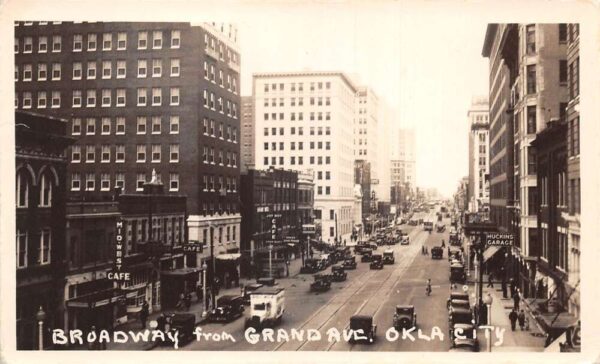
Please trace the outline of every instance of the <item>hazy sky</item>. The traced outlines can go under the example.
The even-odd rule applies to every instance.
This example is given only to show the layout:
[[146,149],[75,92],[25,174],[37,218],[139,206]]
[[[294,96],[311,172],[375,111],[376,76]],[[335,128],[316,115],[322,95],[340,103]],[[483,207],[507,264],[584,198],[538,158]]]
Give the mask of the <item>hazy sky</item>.
[[361,83],[369,86],[393,108],[394,114],[392,136],[399,127],[412,127],[416,130],[417,185],[436,188],[449,196],[455,189],[460,177],[468,174],[467,148],[467,111],[473,94],[487,94],[487,60],[480,56],[486,27],[484,22],[466,22],[435,10],[417,13],[410,9],[393,4],[376,6],[356,5],[320,6],[318,13],[310,6],[289,6],[286,12],[265,8],[238,22],[242,57],[242,95],[251,95],[252,73],[278,71],[319,70],[340,70],[358,79]]

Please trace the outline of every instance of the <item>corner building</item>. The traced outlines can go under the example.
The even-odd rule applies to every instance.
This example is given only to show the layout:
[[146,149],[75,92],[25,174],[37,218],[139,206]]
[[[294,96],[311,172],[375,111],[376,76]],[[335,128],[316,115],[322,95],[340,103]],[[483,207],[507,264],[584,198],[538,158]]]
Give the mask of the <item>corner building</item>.
[[316,231],[323,241],[333,244],[336,238],[340,241],[349,241],[354,223],[361,223],[353,221],[354,155],[353,134],[356,87],[345,74],[337,72],[292,72],[288,73],[276,73],[254,74],[253,89],[256,131],[255,136],[255,162],[257,170],[272,167],[306,171],[312,168],[315,176],[314,205],[316,225],[321,227]]

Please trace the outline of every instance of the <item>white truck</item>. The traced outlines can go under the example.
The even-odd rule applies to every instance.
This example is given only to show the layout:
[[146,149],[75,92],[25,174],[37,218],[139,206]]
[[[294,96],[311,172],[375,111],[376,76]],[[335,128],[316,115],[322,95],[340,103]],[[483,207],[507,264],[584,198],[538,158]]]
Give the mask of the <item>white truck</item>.
[[252,326],[257,332],[265,328],[271,328],[281,323],[284,311],[285,311],[285,292],[284,288],[278,287],[261,287],[250,294],[250,317],[246,319],[245,326],[245,330]]

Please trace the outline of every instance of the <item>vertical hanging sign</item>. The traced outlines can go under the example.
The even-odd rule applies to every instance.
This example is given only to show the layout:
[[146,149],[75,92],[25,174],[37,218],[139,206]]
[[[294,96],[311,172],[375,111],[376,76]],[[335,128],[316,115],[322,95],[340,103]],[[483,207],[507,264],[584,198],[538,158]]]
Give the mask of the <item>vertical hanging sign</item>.
[[124,251],[123,247],[124,241],[123,225],[123,221],[119,218],[116,223],[115,250],[113,271],[107,274],[107,278],[116,281],[129,281],[131,277],[129,272],[122,271]]

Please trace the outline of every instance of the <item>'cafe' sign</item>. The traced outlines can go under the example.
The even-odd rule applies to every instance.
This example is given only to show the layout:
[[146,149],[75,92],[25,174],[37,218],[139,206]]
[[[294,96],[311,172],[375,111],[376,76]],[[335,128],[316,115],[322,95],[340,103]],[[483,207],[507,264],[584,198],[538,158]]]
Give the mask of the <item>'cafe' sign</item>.
[[116,224],[116,236],[115,247],[114,266],[114,270],[106,275],[108,279],[116,281],[128,281],[132,278],[130,272],[125,272],[121,270],[123,266],[123,259],[124,253],[123,246],[124,242],[123,240],[124,236],[123,231],[123,220],[119,219]]

